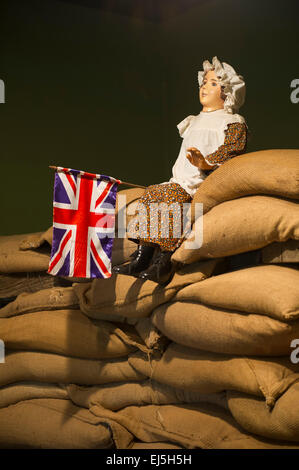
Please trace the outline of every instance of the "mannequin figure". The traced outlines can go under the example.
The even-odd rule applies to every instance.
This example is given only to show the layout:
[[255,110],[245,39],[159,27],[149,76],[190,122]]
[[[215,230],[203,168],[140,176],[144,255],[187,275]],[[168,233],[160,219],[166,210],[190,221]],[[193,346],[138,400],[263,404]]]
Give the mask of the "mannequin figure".
[[[150,226],[151,203],[179,204],[181,221],[183,217],[183,204],[191,202],[197,189],[207,176],[228,160],[235,156],[246,152],[248,129],[244,118],[235,112],[245,101],[245,83],[241,75],[237,75],[234,69],[228,64],[220,62],[215,55],[210,63],[207,59],[203,63],[203,71],[198,73],[199,93],[199,99],[203,110],[196,116],[192,115],[185,118],[177,127],[183,140],[178,157],[172,169],[172,178],[167,182],[153,185],[148,187],[139,201],[139,205],[146,208],[147,214],[145,227],[142,227],[144,236],[137,235],[130,238],[139,244],[133,259],[129,264],[114,267],[113,272],[137,276],[143,279],[148,279],[165,286],[171,279],[174,273],[174,268],[171,262],[171,256],[174,250],[180,246],[184,238],[174,238],[173,213],[169,210],[169,237],[163,237],[163,218],[156,220],[157,227]],[[158,255],[153,258],[155,247],[159,250]],[[156,229],[154,238],[150,229]]]

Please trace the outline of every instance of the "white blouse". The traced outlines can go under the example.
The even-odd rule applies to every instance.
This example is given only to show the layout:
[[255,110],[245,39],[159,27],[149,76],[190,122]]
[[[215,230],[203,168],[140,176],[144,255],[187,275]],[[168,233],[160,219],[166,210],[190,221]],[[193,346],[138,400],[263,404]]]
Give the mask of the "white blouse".
[[211,112],[205,112],[201,111],[196,117],[192,115],[187,117],[177,125],[180,135],[183,139],[178,157],[172,169],[172,178],[166,183],[177,183],[193,197],[197,189],[206,177],[205,173],[190,163],[186,156],[188,147],[196,147],[202,154],[205,157],[214,152],[225,142],[225,134],[228,124],[235,123],[245,123],[245,119],[241,115],[228,113],[223,109],[219,109]]

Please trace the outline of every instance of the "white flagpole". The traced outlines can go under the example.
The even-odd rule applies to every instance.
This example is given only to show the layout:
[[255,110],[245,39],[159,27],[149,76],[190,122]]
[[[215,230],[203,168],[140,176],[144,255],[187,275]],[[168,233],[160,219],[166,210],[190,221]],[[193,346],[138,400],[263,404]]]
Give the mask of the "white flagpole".
[[[131,183],[120,180],[120,184],[123,184],[131,187],[144,188],[144,189],[147,187],[140,185],[138,185]],[[54,169],[56,172],[58,167],[56,166],[51,166],[53,165],[49,166],[49,168]]]

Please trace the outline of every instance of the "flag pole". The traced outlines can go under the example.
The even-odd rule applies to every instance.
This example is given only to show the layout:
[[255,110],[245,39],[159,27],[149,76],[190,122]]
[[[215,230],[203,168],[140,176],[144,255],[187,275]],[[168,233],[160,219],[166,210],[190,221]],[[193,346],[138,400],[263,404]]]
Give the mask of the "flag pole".
[[[145,188],[143,189],[147,188],[144,186],[131,183],[123,181],[121,181],[120,184],[122,184],[132,187],[141,188]],[[53,170],[57,171],[57,166],[50,165],[49,168],[53,169]]]

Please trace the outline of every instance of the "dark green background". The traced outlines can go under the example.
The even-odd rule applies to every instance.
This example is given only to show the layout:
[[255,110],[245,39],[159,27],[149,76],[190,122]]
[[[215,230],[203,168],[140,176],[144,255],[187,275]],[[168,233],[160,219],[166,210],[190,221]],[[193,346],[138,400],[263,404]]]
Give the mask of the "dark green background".
[[123,1],[124,8],[119,12],[106,1],[106,8],[96,8],[94,1],[83,6],[78,2],[29,0],[25,1],[2,1],[0,9],[0,77],[5,83],[5,103],[0,105],[1,147],[1,234],[25,233],[43,230],[51,225],[53,172],[47,168],[50,163],[105,174],[140,184],[147,185],[168,180],[181,143],[176,124],[187,116],[201,111],[198,95],[197,73],[205,59],[211,60],[214,55],[233,66],[245,79],[247,87],[247,101],[239,111],[246,119],[252,134],[247,151],[275,148],[298,148],[299,105],[290,102],[290,82],[299,76],[299,33],[298,0],[212,0],[187,2],[176,0],[177,11],[169,1],[163,4],[163,15],[148,15],[141,5],[151,0],[140,0],[137,15],[133,3]]

